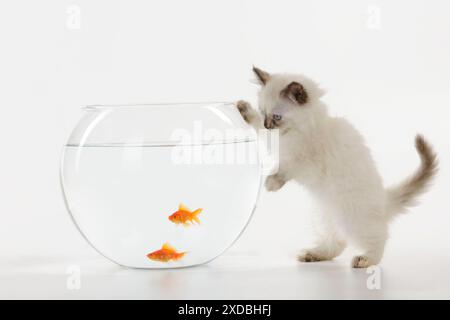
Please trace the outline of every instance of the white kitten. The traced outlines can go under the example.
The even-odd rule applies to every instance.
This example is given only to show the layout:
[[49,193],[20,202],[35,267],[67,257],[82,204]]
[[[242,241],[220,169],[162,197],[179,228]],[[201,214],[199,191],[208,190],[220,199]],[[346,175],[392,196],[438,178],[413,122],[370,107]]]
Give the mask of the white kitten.
[[385,188],[373,161],[370,152],[358,131],[344,119],[329,116],[325,105],[320,99],[323,93],[316,83],[302,75],[282,74],[270,74],[257,68],[252,68],[262,85],[258,96],[260,113],[253,109],[244,101],[238,101],[237,106],[244,119],[255,128],[280,129],[280,158],[279,169],[277,173],[267,177],[265,184],[267,191],[277,191],[288,181],[292,179],[305,186],[318,201],[321,208],[323,224],[321,223],[317,246],[302,252],[297,259],[304,262],[329,260],[339,255],[346,246],[347,242],[351,242],[362,249],[362,253],[353,258],[352,266],[356,268],[364,268],[380,262],[388,235],[388,225],[392,218],[415,204],[414,200],[426,190],[437,171],[436,154],[420,134],[416,136],[416,147],[421,159],[421,164],[415,173],[396,186]]

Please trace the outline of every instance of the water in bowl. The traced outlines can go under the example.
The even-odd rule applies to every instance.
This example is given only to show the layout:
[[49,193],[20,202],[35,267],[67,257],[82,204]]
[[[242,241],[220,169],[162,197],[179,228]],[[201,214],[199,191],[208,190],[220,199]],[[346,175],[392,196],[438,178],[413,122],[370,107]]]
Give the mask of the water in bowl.
[[[175,163],[173,146],[97,145],[82,146],[76,145],[67,145],[64,152],[62,172],[62,182],[68,208],[82,234],[103,255],[121,265],[148,268],[182,267],[206,262],[219,255],[235,241],[249,220],[253,211],[259,189],[260,180],[254,178],[260,176],[260,168],[256,162],[249,161],[220,163]],[[174,224],[167,218],[177,210],[180,203],[194,210],[198,208],[204,209],[199,216],[201,224],[188,226]],[[161,248],[164,243],[169,243],[179,252],[188,252],[178,261],[162,262],[150,260],[146,255]],[[251,149],[250,153],[254,154],[255,142],[246,142],[241,145]],[[191,147],[194,154],[200,146]],[[218,148],[227,148],[225,143]]]

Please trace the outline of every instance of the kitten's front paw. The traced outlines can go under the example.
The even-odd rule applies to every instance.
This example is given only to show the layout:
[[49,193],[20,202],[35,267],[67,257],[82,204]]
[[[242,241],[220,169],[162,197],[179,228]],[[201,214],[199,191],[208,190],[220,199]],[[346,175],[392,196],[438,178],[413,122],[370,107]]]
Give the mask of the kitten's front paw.
[[271,175],[266,178],[265,185],[266,190],[272,192],[279,190],[285,183],[285,182],[282,178],[277,175]]
[[355,256],[352,260],[352,267],[355,268],[366,268],[372,265],[373,265],[377,264],[373,262],[369,257],[362,255],[360,256]]
[[236,106],[241,115],[246,122],[250,122],[251,109],[251,105],[247,102],[243,100],[239,100],[236,104]]

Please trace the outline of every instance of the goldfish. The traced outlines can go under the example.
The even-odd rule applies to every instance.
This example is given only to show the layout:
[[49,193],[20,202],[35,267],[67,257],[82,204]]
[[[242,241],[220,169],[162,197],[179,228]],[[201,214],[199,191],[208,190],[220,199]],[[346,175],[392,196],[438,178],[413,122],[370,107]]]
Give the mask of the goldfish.
[[152,260],[156,261],[165,262],[172,261],[176,261],[182,258],[186,253],[187,252],[177,252],[176,249],[171,246],[167,243],[164,243],[161,249],[147,254],[147,257]]
[[182,204],[180,204],[178,210],[168,217],[168,219],[172,222],[176,224],[182,224],[185,226],[189,226],[188,221],[192,224],[195,222],[200,225],[200,219],[199,221],[198,215],[202,212],[203,208],[200,208],[192,212],[186,207]]

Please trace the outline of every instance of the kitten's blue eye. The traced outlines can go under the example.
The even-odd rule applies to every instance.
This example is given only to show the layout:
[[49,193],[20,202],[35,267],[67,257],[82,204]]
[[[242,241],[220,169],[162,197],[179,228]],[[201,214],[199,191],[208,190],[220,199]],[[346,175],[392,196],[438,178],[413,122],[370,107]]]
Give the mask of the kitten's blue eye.
[[272,118],[273,118],[273,120],[277,121],[281,120],[282,116],[278,114],[274,114]]

